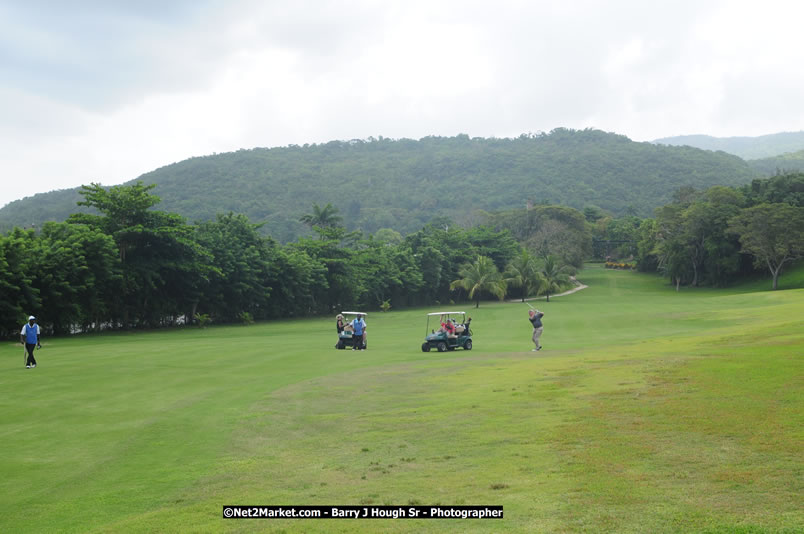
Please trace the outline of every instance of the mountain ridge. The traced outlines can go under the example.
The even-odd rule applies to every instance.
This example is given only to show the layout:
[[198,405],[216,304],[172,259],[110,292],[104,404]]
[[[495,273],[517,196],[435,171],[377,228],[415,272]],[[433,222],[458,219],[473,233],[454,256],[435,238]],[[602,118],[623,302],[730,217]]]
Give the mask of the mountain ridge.
[[[436,216],[447,216],[459,223],[471,223],[476,212],[524,207],[528,200],[536,204],[560,204],[580,209],[594,205],[617,214],[651,215],[653,209],[669,201],[674,190],[682,186],[742,185],[757,174],[739,157],[687,147],[673,147],[635,142],[624,136],[592,129],[574,130],[559,128],[546,134],[524,135],[514,138],[426,137],[419,140],[380,138],[272,148],[256,148],[192,158],[156,169],[129,182],[157,183],[153,192],[163,200],[155,209],[179,213],[193,222],[211,219],[218,213],[245,213],[253,223],[263,223],[266,232],[285,242],[310,232],[298,219],[316,203],[337,206],[348,228],[373,232],[380,228],[392,228],[403,233],[415,231]],[[78,188],[36,195],[0,208],[0,229],[62,219],[77,210]]]
[[689,146],[705,150],[722,151],[738,156],[745,160],[750,160],[777,157],[790,152],[795,152],[804,149],[804,131],[797,132],[783,132],[751,137],[747,136],[717,137],[706,135],[686,135],[662,138],[650,141],[654,144],[673,146]]

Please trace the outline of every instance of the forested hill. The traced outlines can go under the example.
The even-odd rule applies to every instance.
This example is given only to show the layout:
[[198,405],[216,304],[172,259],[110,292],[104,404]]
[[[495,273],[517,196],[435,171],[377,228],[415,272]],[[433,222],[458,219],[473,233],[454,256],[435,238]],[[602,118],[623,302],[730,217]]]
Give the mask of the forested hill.
[[777,172],[790,171],[804,171],[804,150],[798,150],[800,151],[783,154],[779,156],[772,157],[753,160],[748,161],[749,166],[762,174],[771,175]]
[[[647,217],[654,209],[669,202],[673,191],[686,184],[702,189],[715,185],[737,185],[749,182],[756,173],[739,157],[687,147],[673,147],[633,142],[626,137],[595,130],[578,131],[559,129],[546,134],[521,136],[515,139],[471,138],[465,135],[407,140],[375,139],[267,149],[260,148],[189,159],[140,176],[139,181],[159,184],[153,192],[163,199],[156,209],[179,213],[194,222],[213,218],[216,213],[234,212],[246,214],[252,222],[265,222],[264,230],[284,242],[308,231],[298,220],[314,204],[332,203],[344,218],[346,226],[372,232],[385,227],[405,233],[418,229],[434,216],[447,216],[458,222],[468,222],[478,209],[488,211],[524,207],[526,202],[562,204],[580,209],[594,205],[618,214],[630,212]],[[12,203],[0,210],[0,228],[63,219],[76,209],[77,191],[71,190],[40,195]]]
[[723,151],[740,157],[747,160],[775,157],[786,153],[804,150],[804,131],[798,132],[785,132],[754,137],[733,137],[721,138],[704,135],[692,135],[662,138],[652,142],[658,144],[676,146],[689,146],[706,150],[717,151]]

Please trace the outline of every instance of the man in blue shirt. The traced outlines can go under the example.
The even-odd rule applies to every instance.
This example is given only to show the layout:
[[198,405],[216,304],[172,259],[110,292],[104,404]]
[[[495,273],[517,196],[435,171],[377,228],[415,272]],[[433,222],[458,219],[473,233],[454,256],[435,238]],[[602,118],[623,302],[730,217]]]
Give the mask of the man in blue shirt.
[[352,350],[358,350],[358,344],[359,346],[359,350],[365,350],[365,336],[366,324],[364,320],[362,314],[358,314],[356,318],[352,322],[352,326],[354,330],[353,339],[353,345]]
[[34,316],[30,316],[28,323],[22,326],[21,335],[21,343],[25,345],[28,355],[26,362],[26,368],[36,368],[36,361],[34,357],[34,349],[37,347],[41,348],[40,339],[40,330],[39,325],[35,323],[36,319]]

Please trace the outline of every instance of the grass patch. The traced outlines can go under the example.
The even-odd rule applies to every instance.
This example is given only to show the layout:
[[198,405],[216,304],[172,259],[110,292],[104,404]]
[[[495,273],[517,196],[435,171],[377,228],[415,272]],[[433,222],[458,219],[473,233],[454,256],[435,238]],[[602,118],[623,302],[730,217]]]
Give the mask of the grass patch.
[[[6,452],[0,460],[0,501],[5,505],[0,527],[3,532],[285,531],[290,532],[795,532],[804,524],[800,495],[804,493],[804,395],[804,290],[750,292],[743,289],[677,291],[656,277],[593,266],[578,275],[590,288],[537,305],[545,311],[544,351],[532,354],[526,305],[517,303],[485,303],[467,310],[473,317],[474,351],[421,353],[426,309],[373,314],[370,351],[334,351],[331,319],[296,320],[240,326],[46,340],[36,370],[23,369],[18,345],[0,346],[0,444]],[[506,507],[503,521],[225,521],[220,518],[222,504],[498,504]]]

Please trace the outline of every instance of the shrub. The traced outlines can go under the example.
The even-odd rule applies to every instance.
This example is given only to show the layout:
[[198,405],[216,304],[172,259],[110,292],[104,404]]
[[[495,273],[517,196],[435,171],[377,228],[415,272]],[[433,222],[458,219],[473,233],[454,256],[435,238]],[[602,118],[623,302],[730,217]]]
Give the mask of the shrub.
[[194,317],[199,327],[203,328],[207,326],[211,321],[211,318],[209,314],[206,314],[196,313]]
[[605,264],[605,268],[614,269],[619,269],[636,270],[636,264],[632,263],[627,263],[607,261]]

